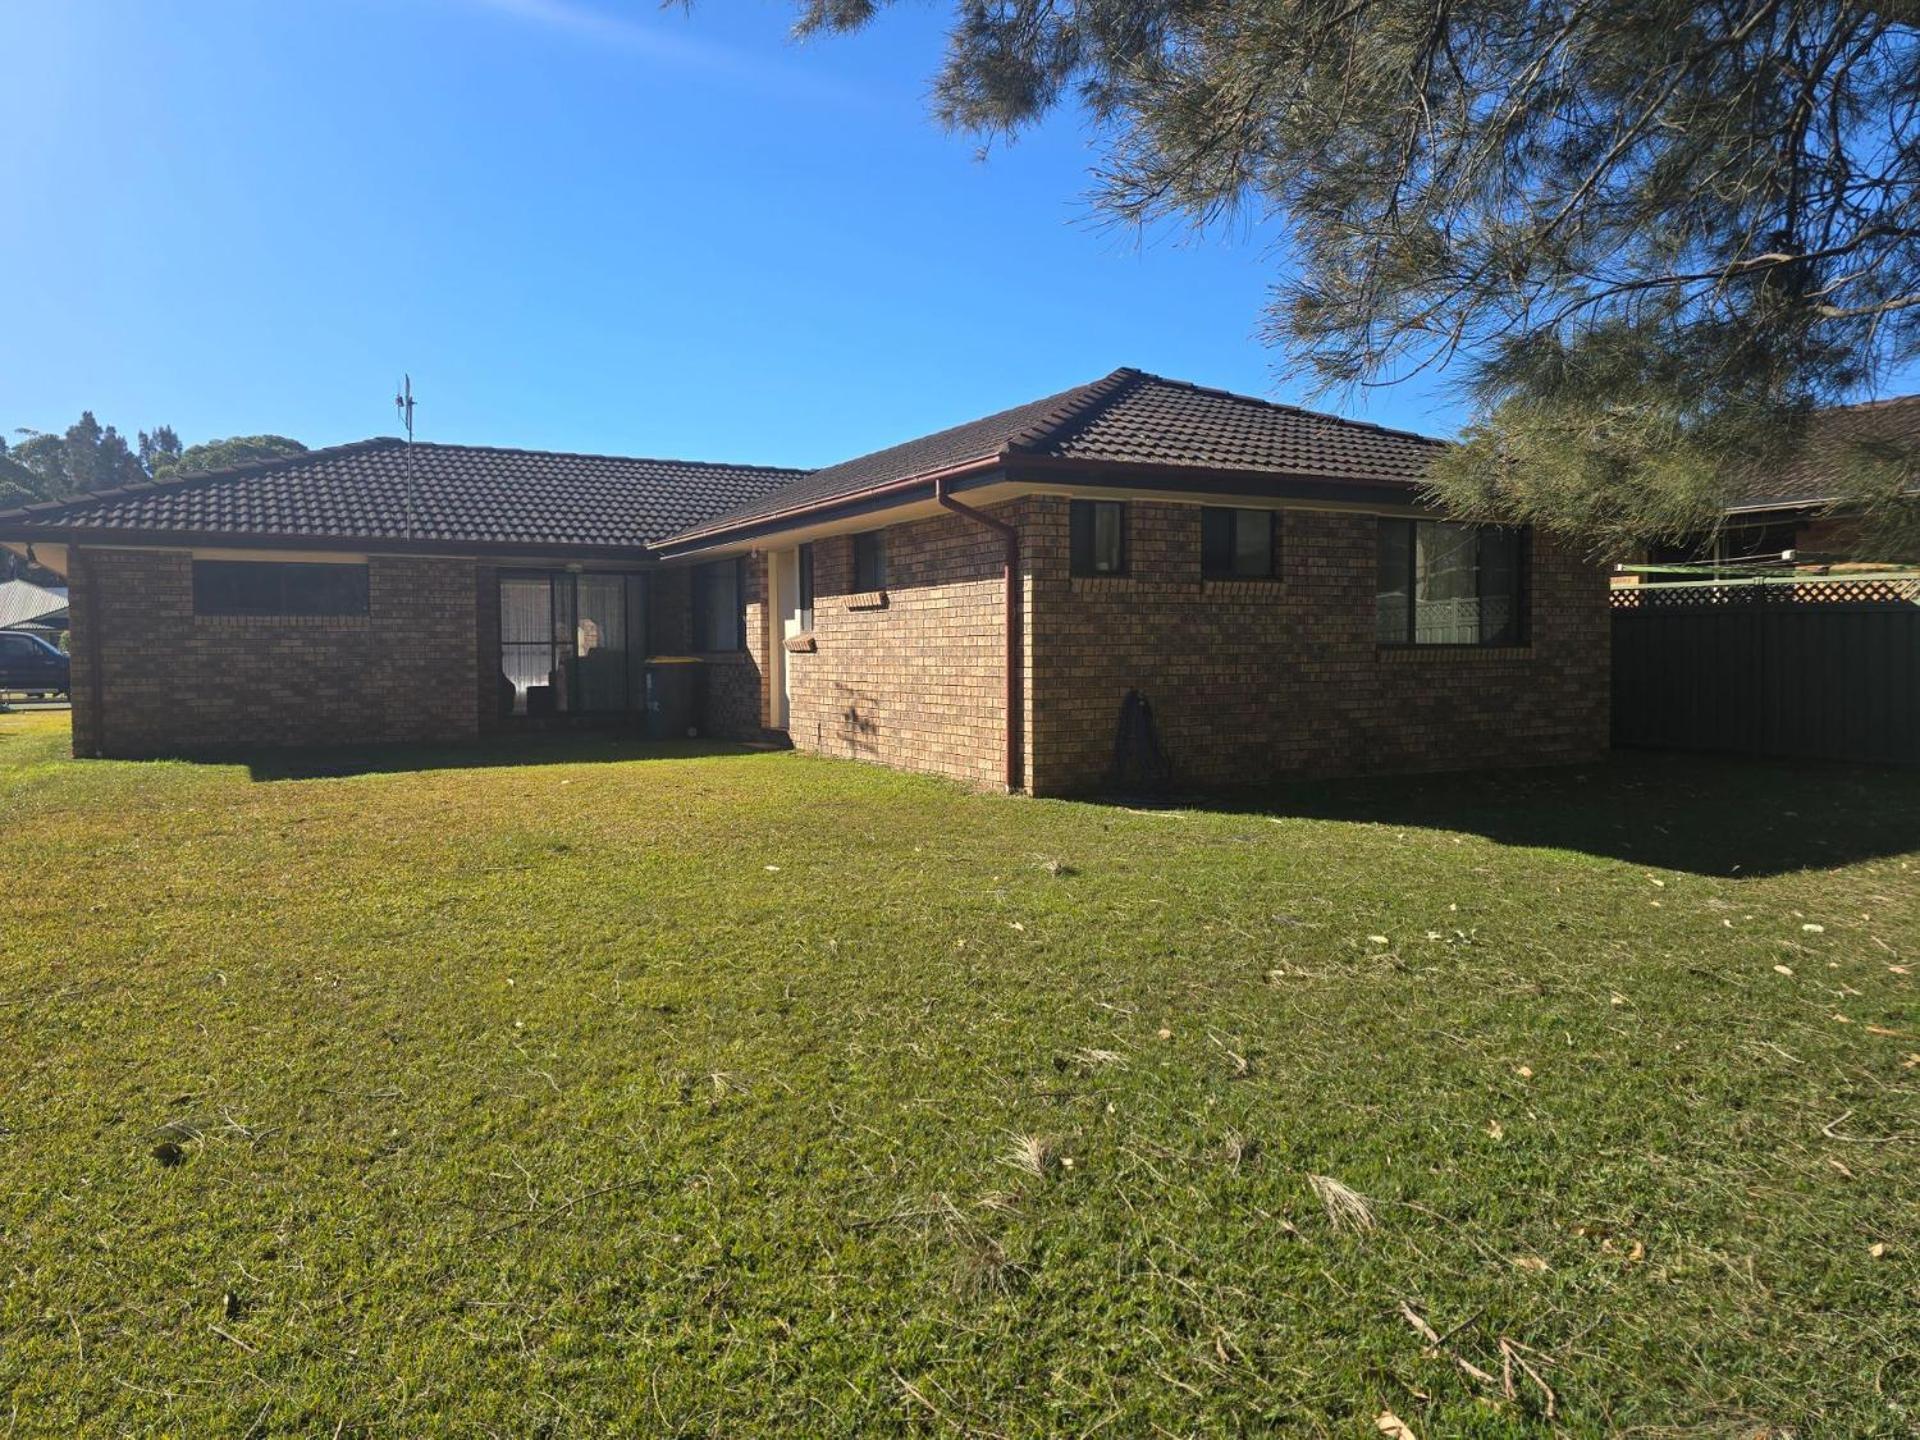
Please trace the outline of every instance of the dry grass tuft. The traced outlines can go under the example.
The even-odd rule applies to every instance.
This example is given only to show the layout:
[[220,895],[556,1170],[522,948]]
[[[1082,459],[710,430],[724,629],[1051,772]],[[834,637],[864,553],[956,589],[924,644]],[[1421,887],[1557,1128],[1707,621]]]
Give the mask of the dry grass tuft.
[[1356,1233],[1370,1232],[1377,1227],[1371,1204],[1367,1198],[1333,1177],[1309,1174],[1306,1178],[1323,1206],[1330,1223],[1336,1231]]
[[1059,1169],[1058,1142],[1049,1136],[1014,1134],[1010,1149],[1004,1157],[1006,1163],[1037,1178],[1047,1178]]
[[957,1294],[968,1297],[1006,1293],[1011,1287],[1012,1279],[1022,1268],[1010,1261],[1001,1245],[993,1239],[983,1238],[962,1248],[955,1259],[954,1288]]

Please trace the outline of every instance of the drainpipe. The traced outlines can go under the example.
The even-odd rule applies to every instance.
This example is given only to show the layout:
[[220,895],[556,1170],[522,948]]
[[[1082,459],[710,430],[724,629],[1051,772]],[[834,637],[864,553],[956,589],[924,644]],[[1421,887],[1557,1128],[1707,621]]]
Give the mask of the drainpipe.
[[935,499],[941,507],[997,532],[1005,542],[1004,568],[1006,633],[1005,640],[1005,728],[1006,734],[1005,783],[1009,794],[1020,790],[1022,782],[1022,621],[1020,601],[1020,547],[1017,527],[952,498],[948,490],[949,479],[941,477],[935,480]]

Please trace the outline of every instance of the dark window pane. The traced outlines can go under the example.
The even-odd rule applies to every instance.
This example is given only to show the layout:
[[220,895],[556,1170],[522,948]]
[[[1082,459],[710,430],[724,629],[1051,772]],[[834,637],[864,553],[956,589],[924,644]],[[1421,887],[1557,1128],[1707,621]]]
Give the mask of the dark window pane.
[[743,613],[740,601],[740,561],[726,560],[697,567],[693,578],[694,602],[694,648],[701,651],[733,651],[743,648]]
[[1268,578],[1275,574],[1274,554],[1275,516],[1271,511],[1207,506],[1202,512],[1203,574],[1215,578]]
[[1125,573],[1125,510],[1122,502],[1074,500],[1070,504],[1070,532],[1071,570],[1074,575],[1089,576],[1121,575]]
[[1479,532],[1474,527],[1448,522],[1419,522],[1415,534],[1414,641],[1419,644],[1474,644],[1480,641],[1480,602],[1477,566]]
[[1524,643],[1526,622],[1526,533],[1522,530],[1438,521],[1382,520],[1379,525],[1376,639],[1383,644],[1500,646]]
[[1236,575],[1247,578],[1265,578],[1274,574],[1274,538],[1275,516],[1269,511],[1241,510],[1236,513],[1234,569]]
[[1234,556],[1234,511],[1225,508],[1205,507],[1201,514],[1203,575],[1221,576],[1231,573]]
[[195,613],[205,615],[306,616],[361,616],[368,613],[368,569],[367,565],[290,562],[253,562],[195,561],[193,569]]
[[854,589],[857,594],[886,589],[887,577],[885,534],[879,530],[854,535]]
[[1484,528],[1479,532],[1480,546],[1479,555],[1480,609],[1478,642],[1487,645],[1511,645],[1519,642],[1521,622],[1521,547],[1519,531],[1507,528]]
[[814,553],[812,544],[802,544],[798,550],[798,595],[799,623],[803,631],[810,631],[814,625]]
[[1376,639],[1381,644],[1404,644],[1411,642],[1409,590],[1411,578],[1411,552],[1412,522],[1400,520],[1381,520],[1378,533],[1378,574],[1376,590]]

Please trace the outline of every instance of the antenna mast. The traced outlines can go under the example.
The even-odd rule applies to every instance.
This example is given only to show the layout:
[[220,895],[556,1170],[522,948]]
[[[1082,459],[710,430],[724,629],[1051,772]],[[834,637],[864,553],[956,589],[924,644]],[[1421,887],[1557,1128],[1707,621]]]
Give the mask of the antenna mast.
[[410,374],[406,374],[396,391],[394,402],[406,435],[405,472],[406,539],[411,540],[415,537],[415,494],[413,453],[415,400],[411,390]]

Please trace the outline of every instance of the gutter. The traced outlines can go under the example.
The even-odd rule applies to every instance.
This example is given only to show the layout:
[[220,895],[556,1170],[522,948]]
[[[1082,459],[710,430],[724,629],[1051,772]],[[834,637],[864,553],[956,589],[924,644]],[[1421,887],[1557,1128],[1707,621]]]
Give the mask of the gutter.
[[709,539],[718,539],[737,531],[763,529],[787,519],[924,487],[931,481],[937,489],[946,481],[1000,468],[1006,463],[1003,455],[996,454],[916,474],[877,486],[841,494],[801,501],[776,510],[746,517],[735,523],[710,524],[685,531],[657,542],[655,548],[663,553]]
[[1009,483],[1037,485],[1060,484],[1224,494],[1345,506],[1403,505],[1417,502],[1423,481],[1380,478],[1357,481],[1326,475],[1142,462],[1102,462],[1004,451],[998,454],[924,472],[878,486],[798,502],[773,511],[684,531],[654,543],[653,553],[669,561],[719,545],[751,542],[805,519],[829,519],[934,491],[935,499],[948,481],[973,481],[998,471]]
[[1008,793],[1015,793],[1022,787],[1023,758],[1022,617],[1020,603],[1020,549],[1018,528],[955,499],[950,495],[946,476],[935,479],[935,500],[941,507],[998,533],[1005,543],[1004,575],[1005,641],[1005,782]]

